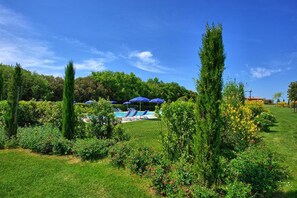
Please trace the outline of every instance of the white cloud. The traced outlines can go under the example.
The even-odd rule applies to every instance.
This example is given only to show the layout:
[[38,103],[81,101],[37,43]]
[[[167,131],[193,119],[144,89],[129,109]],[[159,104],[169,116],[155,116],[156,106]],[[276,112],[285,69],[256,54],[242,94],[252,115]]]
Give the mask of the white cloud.
[[105,61],[104,60],[99,58],[100,59],[91,59],[83,60],[82,63],[75,64],[74,62],[74,65],[75,69],[80,70],[84,70],[101,71],[106,70],[106,68],[104,64]]
[[156,73],[165,73],[165,71],[169,71],[171,69],[162,66],[160,65],[158,60],[152,56],[154,55],[149,51],[144,51],[140,52],[136,51],[131,53],[130,53],[129,57],[132,61],[133,66],[134,66],[142,70],[151,72]]
[[257,78],[261,78],[270,76],[274,73],[277,73],[283,71],[280,69],[269,69],[261,67],[256,67],[258,68],[252,68],[251,67],[250,72],[252,76],[252,77]]
[[[48,36],[40,38],[41,33],[33,27],[25,17],[15,12],[0,5],[0,63],[11,65],[14,65],[19,62],[23,68],[40,73],[50,75],[63,76],[63,72],[69,58],[64,58],[63,55],[57,55],[55,50],[56,42],[70,48],[73,46],[80,51],[77,52],[86,55],[77,58],[78,63],[74,62],[75,69],[86,72],[91,71],[101,71],[106,69],[105,64],[114,60],[118,57],[109,51],[105,52],[101,51],[78,40],[57,35],[54,36],[50,34]],[[70,54],[70,56],[75,56],[74,54]]]

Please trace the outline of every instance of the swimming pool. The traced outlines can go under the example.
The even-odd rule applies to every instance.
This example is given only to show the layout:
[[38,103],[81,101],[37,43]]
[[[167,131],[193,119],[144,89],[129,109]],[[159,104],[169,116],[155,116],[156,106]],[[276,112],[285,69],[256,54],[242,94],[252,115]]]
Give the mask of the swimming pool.
[[[124,117],[127,113],[127,111],[122,111],[124,112],[114,112],[114,116],[118,118]],[[138,111],[136,115],[137,116],[139,116],[143,114],[145,112],[143,111]],[[154,113],[154,111],[148,111],[146,115],[153,115]],[[133,115],[133,112],[132,113]]]

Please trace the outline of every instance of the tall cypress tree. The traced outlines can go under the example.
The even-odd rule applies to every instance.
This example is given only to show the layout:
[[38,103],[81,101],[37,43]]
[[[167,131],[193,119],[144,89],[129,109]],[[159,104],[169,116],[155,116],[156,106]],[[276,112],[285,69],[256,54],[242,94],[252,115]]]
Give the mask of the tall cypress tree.
[[198,94],[197,99],[197,116],[196,114],[197,127],[195,141],[195,152],[196,168],[199,178],[204,185],[209,186],[217,182],[220,167],[219,165],[221,137],[221,129],[222,123],[221,118],[220,105],[222,97],[222,87],[223,85],[222,76],[224,68],[224,63],[225,57],[222,36],[222,27],[221,25],[209,27],[209,25],[206,26],[206,31],[202,39],[202,47],[199,54],[202,66],[200,73],[200,77],[197,83],[197,90]]
[[0,101],[3,100],[3,96],[4,90],[3,92],[4,86],[4,81],[3,76],[1,70],[0,72]]
[[74,137],[75,118],[74,109],[74,79],[75,73],[72,60],[70,61],[67,66],[65,72],[65,77],[63,95],[63,105],[62,120],[62,132],[65,138],[69,139],[73,139]]
[[12,80],[10,83],[8,91],[8,110],[6,114],[5,119],[6,126],[5,126],[7,134],[8,137],[11,138],[17,134],[18,118],[17,120],[18,106],[19,100],[21,96],[22,82],[22,70],[20,65],[16,63]]

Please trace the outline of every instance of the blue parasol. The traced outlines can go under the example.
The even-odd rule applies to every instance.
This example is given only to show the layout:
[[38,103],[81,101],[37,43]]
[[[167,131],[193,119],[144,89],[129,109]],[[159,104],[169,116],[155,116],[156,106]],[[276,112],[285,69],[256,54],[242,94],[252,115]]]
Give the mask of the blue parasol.
[[97,102],[93,100],[89,100],[85,102],[85,104],[89,104]]
[[148,98],[139,96],[139,97],[134,98],[130,100],[129,101],[133,103],[134,102],[139,102],[140,104],[140,112],[141,110],[141,103],[144,102],[149,102],[149,99]]
[[110,101],[111,104],[116,104],[118,102],[116,101]]
[[156,98],[152,99],[148,102],[153,103],[161,104],[165,101],[164,100],[159,98]]

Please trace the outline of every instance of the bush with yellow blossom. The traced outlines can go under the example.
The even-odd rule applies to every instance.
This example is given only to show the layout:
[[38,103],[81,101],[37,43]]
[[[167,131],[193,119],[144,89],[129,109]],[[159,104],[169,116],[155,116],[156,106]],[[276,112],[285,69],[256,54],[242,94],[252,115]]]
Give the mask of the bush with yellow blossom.
[[242,151],[250,145],[256,143],[259,138],[257,134],[258,129],[254,122],[253,116],[253,112],[247,106],[241,105],[235,107],[226,101],[222,106],[222,111],[223,115],[222,115],[224,123],[224,127],[222,131],[222,144],[223,148],[237,152],[238,151]]

